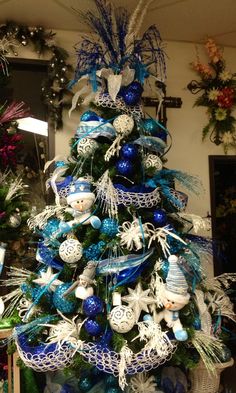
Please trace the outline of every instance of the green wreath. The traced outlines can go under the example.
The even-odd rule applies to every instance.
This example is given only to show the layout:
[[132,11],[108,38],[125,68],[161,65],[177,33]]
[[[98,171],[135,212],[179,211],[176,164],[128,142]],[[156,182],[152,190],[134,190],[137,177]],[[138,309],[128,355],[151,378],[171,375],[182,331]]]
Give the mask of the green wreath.
[[[47,31],[42,27],[29,27],[24,25],[20,25],[12,21],[10,21],[0,26],[0,67],[1,65],[4,72],[4,65],[1,61],[5,56],[13,55],[18,56],[15,43],[20,43],[20,45],[25,46],[30,45],[39,56],[48,52],[52,54],[52,56],[49,61],[47,76],[42,85],[42,101],[46,106],[48,111],[49,117],[54,123],[56,129],[60,129],[63,125],[62,118],[62,114],[63,108],[70,106],[72,94],[68,88],[69,77],[73,67],[67,62],[69,56],[66,50],[56,45],[54,39],[56,34],[51,31]],[[7,79],[8,75],[2,71],[2,79]]]

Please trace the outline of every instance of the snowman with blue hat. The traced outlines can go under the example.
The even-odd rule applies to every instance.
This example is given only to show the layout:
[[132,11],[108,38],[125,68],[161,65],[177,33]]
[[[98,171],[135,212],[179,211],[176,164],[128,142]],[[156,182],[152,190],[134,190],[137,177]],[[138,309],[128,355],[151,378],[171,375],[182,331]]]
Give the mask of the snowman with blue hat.
[[63,233],[67,232],[79,225],[84,225],[91,224],[94,229],[99,229],[101,225],[101,220],[96,216],[92,214],[91,209],[95,201],[95,194],[91,190],[91,184],[87,179],[83,178],[78,178],[71,187],[69,193],[67,197],[67,202],[70,207],[66,209],[74,218],[73,220],[66,222],[61,222],[59,228]]
[[185,277],[178,264],[178,258],[174,255],[170,255],[168,259],[169,263],[169,269],[166,281],[164,292],[164,298],[163,300],[164,310],[154,315],[154,319],[158,324],[163,318],[166,322],[168,327],[172,328],[175,338],[179,341],[183,341],[187,340],[188,336],[187,332],[183,327],[179,318],[179,311],[189,302],[190,296],[188,292],[187,293],[188,287]]

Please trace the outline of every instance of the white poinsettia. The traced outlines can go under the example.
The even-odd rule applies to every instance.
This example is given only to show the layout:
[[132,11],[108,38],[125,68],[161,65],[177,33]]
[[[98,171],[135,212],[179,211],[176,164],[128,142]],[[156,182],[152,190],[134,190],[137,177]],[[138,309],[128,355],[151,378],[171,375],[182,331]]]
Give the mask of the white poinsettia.
[[226,70],[223,70],[219,75],[219,79],[223,81],[228,81],[232,79],[232,73]]
[[227,145],[233,144],[235,141],[235,139],[236,135],[233,134],[229,131],[227,131],[227,133],[226,131],[222,137],[222,142]]
[[210,90],[209,91],[207,95],[209,100],[214,101],[216,101],[218,97],[220,92],[219,91],[217,88],[213,88]]

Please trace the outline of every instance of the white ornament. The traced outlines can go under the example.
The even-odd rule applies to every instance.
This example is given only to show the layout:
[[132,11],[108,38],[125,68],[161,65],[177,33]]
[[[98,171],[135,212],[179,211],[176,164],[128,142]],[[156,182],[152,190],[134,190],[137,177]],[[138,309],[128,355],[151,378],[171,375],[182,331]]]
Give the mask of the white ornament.
[[157,156],[153,154],[149,154],[145,156],[143,160],[143,164],[145,169],[154,168],[158,171],[162,170],[163,164],[162,165],[162,160]]
[[149,376],[145,373],[138,373],[138,374],[132,377],[130,383],[131,388],[131,392],[138,393],[157,393],[157,385],[155,381],[155,377],[153,375]]
[[80,139],[77,145],[77,149],[78,155],[84,158],[87,158],[94,154],[97,148],[98,148],[98,144],[95,140],[87,138],[83,138],[81,139]]
[[41,286],[47,286],[48,284],[48,289],[54,292],[57,286],[62,284],[62,281],[58,280],[57,278],[58,274],[53,274],[52,268],[50,267],[48,267],[46,272],[41,271],[40,273],[40,277],[36,279],[33,280],[33,282]]
[[141,285],[139,282],[135,288],[135,289],[128,288],[129,295],[123,296],[122,299],[124,302],[128,303],[129,307],[130,307],[134,310],[136,323],[139,319],[142,310],[148,313],[149,313],[149,308],[147,307],[155,302],[154,298],[150,297],[149,295],[150,289],[144,290],[143,290]]
[[16,227],[20,226],[21,222],[21,217],[19,213],[16,213],[12,214],[9,218],[9,225],[13,228],[18,228]]
[[124,136],[128,136],[132,131],[134,126],[134,121],[132,117],[125,114],[119,116],[114,120],[113,125],[115,127],[117,134]]
[[132,223],[127,221],[122,224],[119,228],[119,232],[117,236],[119,236],[121,240],[120,243],[121,246],[125,246],[128,250],[133,250],[131,249],[140,250],[143,246],[143,240],[148,238],[149,236],[148,230],[149,224],[147,223],[140,225],[139,219],[135,219]]
[[61,244],[59,248],[59,255],[64,262],[73,264],[74,263],[80,260],[82,256],[82,246],[80,242],[76,239],[70,238],[61,243]]
[[117,306],[113,308],[109,316],[109,321],[111,328],[115,331],[119,333],[126,333],[132,329],[135,323],[135,315],[131,307],[120,305],[122,306]]

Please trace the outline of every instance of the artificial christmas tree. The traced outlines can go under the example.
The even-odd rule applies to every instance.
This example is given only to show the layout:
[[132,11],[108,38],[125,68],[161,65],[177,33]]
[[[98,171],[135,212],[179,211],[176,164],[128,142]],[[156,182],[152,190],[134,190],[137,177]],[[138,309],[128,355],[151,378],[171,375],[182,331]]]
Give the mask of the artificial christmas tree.
[[[155,81],[163,81],[165,74],[165,58],[160,35],[155,26],[151,26],[140,38],[140,27],[150,1],[141,0],[131,16],[123,9],[115,9],[108,1],[94,0],[98,13],[89,12],[83,17],[96,34],[95,38],[87,37],[77,47],[78,65],[72,87],[77,88],[72,105],[72,111],[80,100],[82,105],[92,104],[83,112],[71,145],[71,156],[55,163],[56,167],[47,183],[55,192],[55,204],[48,206],[39,214],[28,219],[29,226],[39,237],[36,260],[40,265],[33,271],[23,269],[11,269],[7,285],[17,286],[12,297],[23,323],[16,327],[14,335],[19,354],[24,363],[37,371],[52,371],[69,367],[79,370],[79,392],[95,391],[113,393],[126,389],[131,392],[157,392],[159,382],[165,391],[187,391],[187,380],[180,368],[174,371],[175,381],[173,386],[173,367],[168,368],[159,380],[155,377],[164,366],[181,366],[185,371],[198,364],[200,356],[209,370],[214,371],[216,362],[220,362],[224,347],[220,337],[221,318],[225,316],[234,319],[232,306],[223,289],[234,276],[224,276],[210,280],[205,277],[201,265],[202,259],[207,259],[211,252],[211,242],[189,231],[207,227],[208,222],[192,214],[185,213],[188,195],[175,188],[178,181],[188,190],[198,192],[200,184],[195,177],[165,167],[165,154],[168,149],[168,131],[158,120],[146,115],[142,106],[142,94],[149,81],[158,96],[162,94],[155,86]],[[174,389],[168,390],[171,383]]]

